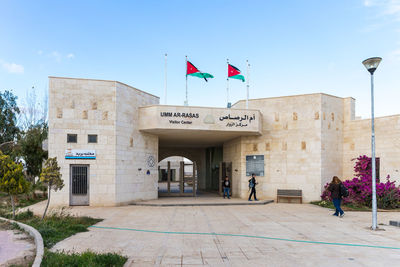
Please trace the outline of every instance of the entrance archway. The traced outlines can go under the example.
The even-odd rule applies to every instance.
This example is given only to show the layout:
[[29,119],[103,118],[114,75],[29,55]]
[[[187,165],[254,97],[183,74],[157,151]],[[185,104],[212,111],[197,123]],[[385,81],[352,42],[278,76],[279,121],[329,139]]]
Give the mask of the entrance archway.
[[[221,186],[223,178],[226,174],[232,180],[232,168],[230,162],[223,162],[223,150],[222,146],[206,147],[192,147],[170,146],[159,146],[159,162],[167,158],[179,155],[180,158],[185,157],[196,164],[196,195],[213,194],[218,195],[222,195],[222,190]],[[166,179],[167,171],[160,170],[160,173],[164,173],[164,178],[160,177],[161,181]],[[159,190],[159,196],[163,196],[165,190]],[[174,174],[179,175],[178,171],[172,171],[171,178]],[[160,184],[158,188],[162,189],[165,184]],[[166,170],[166,163],[164,163],[164,170]]]
[[159,178],[158,181],[158,196],[191,196],[195,197],[197,192],[198,186],[198,174],[196,162],[189,159],[185,157],[179,156],[170,156],[165,158],[158,163]]

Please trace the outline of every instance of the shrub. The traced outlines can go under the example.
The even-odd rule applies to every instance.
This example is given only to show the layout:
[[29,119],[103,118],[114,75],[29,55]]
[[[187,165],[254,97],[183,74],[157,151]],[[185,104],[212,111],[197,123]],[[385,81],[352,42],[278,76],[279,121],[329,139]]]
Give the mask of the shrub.
[[[350,180],[343,181],[344,186],[348,188],[349,192],[349,196],[343,199],[343,204],[347,203],[372,207],[372,185],[371,162],[371,158],[364,155],[357,158],[354,168],[356,177]],[[376,181],[376,185],[377,207],[383,209],[392,209],[400,207],[400,187],[396,185],[394,181],[390,181],[390,175],[388,175],[385,182]],[[322,200],[331,200],[331,194],[327,189],[330,183],[327,183],[321,196]]]

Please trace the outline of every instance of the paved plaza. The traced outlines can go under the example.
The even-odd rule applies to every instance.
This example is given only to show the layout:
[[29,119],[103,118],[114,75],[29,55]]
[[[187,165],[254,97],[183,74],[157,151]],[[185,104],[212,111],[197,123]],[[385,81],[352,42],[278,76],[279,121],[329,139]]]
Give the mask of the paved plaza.
[[[370,212],[347,212],[344,218],[333,217],[330,210],[309,204],[268,204],[266,205],[165,207],[131,206],[102,208],[98,207],[76,207],[69,209],[73,214],[104,218],[105,220],[95,225],[103,228],[90,228],[89,232],[81,233],[64,240],[56,245],[52,250],[60,250],[81,252],[89,249],[100,252],[117,252],[130,257],[127,266],[197,266],[201,265],[218,266],[397,266],[400,261],[400,249],[395,249],[329,244],[295,242],[291,240],[394,247],[400,248],[400,231],[399,227],[387,226],[389,220],[400,220],[400,213],[392,212],[379,212],[379,221],[382,231],[369,231],[371,216]],[[41,212],[44,207],[44,202],[33,206],[35,212]],[[184,234],[172,232],[210,233],[212,234]],[[217,234],[237,234],[246,236],[223,236]],[[134,230],[149,230],[157,232],[143,232]],[[268,237],[279,238],[274,240]]]

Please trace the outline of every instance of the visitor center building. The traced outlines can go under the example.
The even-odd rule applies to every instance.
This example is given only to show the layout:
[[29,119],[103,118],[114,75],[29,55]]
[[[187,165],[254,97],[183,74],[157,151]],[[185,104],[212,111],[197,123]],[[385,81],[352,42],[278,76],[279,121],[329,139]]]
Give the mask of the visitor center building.
[[[48,141],[49,157],[57,157],[65,185],[63,189],[53,194],[52,205],[65,205],[115,206],[130,204],[137,201],[156,199],[161,195],[178,196],[195,196],[200,192],[214,192],[216,196],[221,192],[221,179],[227,175],[231,181],[233,197],[246,199],[248,195],[248,178],[254,172],[258,181],[257,196],[261,199],[276,199],[277,189],[296,189],[302,191],[303,202],[319,200],[324,186],[335,175],[342,179],[352,179],[354,159],[360,155],[371,156],[371,120],[355,118],[355,98],[343,98],[321,93],[256,99],[250,99],[246,108],[246,100],[239,101],[230,108],[160,105],[158,97],[117,81],[53,77],[49,77],[49,136]],[[400,129],[400,115],[375,118],[376,136],[376,155],[379,160],[379,175],[384,179],[388,173],[395,180],[399,181]],[[173,156],[190,159],[191,163],[191,172],[184,172],[187,162],[181,161],[180,166],[170,169],[170,164],[158,164],[163,160]],[[162,191],[160,186],[165,180],[166,184]]]

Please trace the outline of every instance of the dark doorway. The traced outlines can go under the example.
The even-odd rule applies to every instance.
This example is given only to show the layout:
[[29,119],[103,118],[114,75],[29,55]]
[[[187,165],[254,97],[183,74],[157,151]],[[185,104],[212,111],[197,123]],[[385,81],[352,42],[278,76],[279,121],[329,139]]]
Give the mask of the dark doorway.
[[220,180],[220,163],[223,159],[223,148],[221,147],[211,147],[206,149],[206,191],[218,193],[219,192]]
[[89,205],[89,165],[71,165],[70,168],[70,206],[77,205]]

